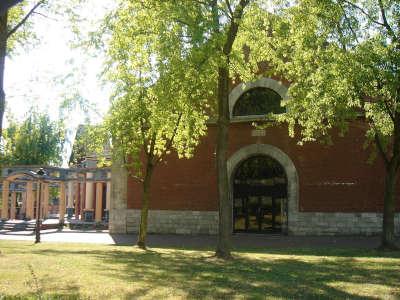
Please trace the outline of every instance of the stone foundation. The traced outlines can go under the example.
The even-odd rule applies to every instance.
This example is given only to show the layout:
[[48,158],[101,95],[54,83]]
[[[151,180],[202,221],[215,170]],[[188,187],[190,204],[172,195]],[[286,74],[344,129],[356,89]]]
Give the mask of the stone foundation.
[[[381,234],[382,224],[382,213],[327,213],[311,212],[309,213],[298,213],[289,215],[289,235],[359,235],[364,236]],[[218,230],[218,211],[182,211],[160,210],[150,210],[148,221],[148,233],[189,234],[217,234]],[[140,216],[140,210],[134,209],[116,211],[110,220],[110,232],[115,233],[137,233],[139,228]],[[400,236],[400,214],[396,214],[395,221],[395,233]]]
[[[162,233],[185,234],[217,234],[218,230],[218,212],[210,211],[183,211],[161,210],[150,210],[148,218],[148,233]],[[131,210],[127,210],[127,233],[134,233],[138,232],[140,219],[140,210]]]
[[[289,215],[289,234],[296,235],[373,235],[380,234],[382,229],[382,213],[327,213],[312,212],[308,213],[297,213]],[[395,219],[395,231],[398,236],[400,233],[400,214],[396,214]]]

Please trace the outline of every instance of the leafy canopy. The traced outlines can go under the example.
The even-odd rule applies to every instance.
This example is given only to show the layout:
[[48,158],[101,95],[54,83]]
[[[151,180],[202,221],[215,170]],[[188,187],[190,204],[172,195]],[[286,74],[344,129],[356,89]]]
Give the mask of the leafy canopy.
[[62,155],[64,143],[64,125],[60,122],[51,121],[48,115],[32,112],[29,117],[20,123],[12,120],[9,123],[9,127],[5,130],[3,139],[0,150],[1,154],[0,159],[0,165],[60,165],[62,162]]
[[[400,93],[400,51],[399,38],[400,6],[396,1],[310,0],[303,0],[295,2],[283,1],[282,9],[270,20],[259,10],[249,24],[265,33],[256,35],[249,32],[244,36],[250,49],[249,67],[254,67],[256,61],[266,61],[272,68],[272,72],[290,81],[289,93],[291,100],[286,103],[287,109],[284,119],[289,122],[290,134],[294,136],[296,124],[301,127],[301,141],[314,141],[324,137],[329,137],[332,128],[339,128],[341,133],[346,132],[350,120],[364,115],[369,125],[367,136],[371,139],[379,138],[379,143],[387,145],[394,132],[395,115],[399,113]],[[264,51],[252,51],[262,46]]]
[[140,156],[143,152],[153,164],[162,161],[167,154],[174,150],[181,157],[190,157],[201,136],[205,134],[205,121],[209,118],[205,112],[211,110],[209,103],[214,96],[216,72],[206,72],[214,62],[207,55],[212,53],[213,45],[209,36],[210,26],[202,25],[197,22],[204,16],[200,14],[208,14],[208,23],[213,19],[210,12],[202,11],[199,4],[196,9],[189,9],[184,4],[153,1],[121,1],[117,10],[106,19],[105,27],[108,38],[106,48],[108,60],[105,73],[107,80],[113,84],[114,90],[111,109],[105,125],[112,138],[114,154],[125,157],[128,164],[136,164],[136,171],[140,170]]

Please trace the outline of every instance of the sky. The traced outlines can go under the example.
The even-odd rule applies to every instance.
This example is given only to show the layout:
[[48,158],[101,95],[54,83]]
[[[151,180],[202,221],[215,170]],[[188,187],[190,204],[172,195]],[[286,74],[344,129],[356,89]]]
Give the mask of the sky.
[[[99,75],[102,69],[103,58],[90,56],[80,48],[71,48],[72,33],[66,16],[54,16],[43,10],[39,12],[47,15],[47,17],[37,14],[32,19],[34,31],[39,38],[39,42],[29,46],[28,49],[18,49],[18,53],[7,59],[5,73],[6,111],[4,127],[7,127],[7,119],[11,117],[20,121],[27,116],[32,107],[41,112],[48,112],[52,119],[56,120],[63,116],[66,120],[67,136],[70,141],[66,146],[66,151],[64,155],[64,167],[69,157],[71,148],[77,126],[85,122],[88,116],[91,123],[99,123],[109,107],[109,88],[103,87]],[[88,0],[85,9],[80,12],[85,20],[83,30],[93,30],[110,7],[110,0]],[[87,115],[78,108],[61,116],[59,108],[61,102],[75,92],[94,105],[95,110],[90,110]],[[72,75],[63,84],[60,79],[68,75]]]

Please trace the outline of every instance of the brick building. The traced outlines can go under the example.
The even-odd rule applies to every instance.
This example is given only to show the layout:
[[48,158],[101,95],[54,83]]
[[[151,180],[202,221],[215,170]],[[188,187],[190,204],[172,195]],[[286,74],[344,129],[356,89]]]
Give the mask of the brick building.
[[[354,121],[345,137],[333,136],[333,146],[310,143],[303,146],[296,145],[298,140],[288,137],[286,125],[269,126],[265,129],[256,129],[252,124],[270,112],[281,113],[280,100],[287,98],[287,86],[271,78],[262,78],[254,82],[238,85],[231,90],[229,102],[230,113],[228,173],[230,185],[230,197],[233,202],[233,232],[307,234],[375,234],[381,232],[384,182],[384,167],[379,160],[372,164],[368,164],[369,151],[363,149],[365,126],[362,120]],[[194,234],[199,233],[216,234],[218,229],[218,206],[215,156],[217,127],[211,121],[208,125],[208,133],[201,141],[193,158],[179,160],[175,154],[171,154],[164,163],[157,167],[153,176],[148,231],[153,232]],[[139,226],[141,201],[141,185],[128,175],[120,165],[114,164],[112,168],[112,188],[110,216],[110,232],[136,232]],[[400,232],[400,214],[396,213],[396,233]],[[400,207],[397,200],[397,211]]]

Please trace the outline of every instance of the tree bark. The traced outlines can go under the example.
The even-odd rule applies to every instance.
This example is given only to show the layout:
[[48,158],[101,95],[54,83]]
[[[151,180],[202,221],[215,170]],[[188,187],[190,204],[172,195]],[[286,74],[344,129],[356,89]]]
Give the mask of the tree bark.
[[382,236],[380,249],[385,250],[394,250],[398,249],[395,243],[395,226],[394,221],[396,205],[395,201],[396,199],[396,188],[398,171],[400,164],[400,112],[395,111],[393,115],[394,129],[393,133],[392,154],[390,158],[384,152],[381,145],[378,140],[377,140],[381,155],[384,159],[386,172],[385,177],[384,206],[382,230]]
[[395,250],[399,248],[395,244],[394,224],[395,208],[395,194],[397,178],[397,170],[395,165],[392,160],[390,164],[386,168],[385,182],[384,201],[383,226],[381,244],[380,248],[383,250]]
[[232,204],[229,195],[229,186],[227,168],[228,133],[229,127],[229,106],[228,108],[229,74],[228,67],[220,67],[218,74],[218,110],[219,114],[218,119],[217,150],[216,152],[217,156],[217,178],[218,186],[219,208],[219,228],[218,243],[216,251],[216,256],[221,258],[228,259],[231,257],[231,245],[232,223]]
[[7,13],[6,11],[4,14],[0,15],[0,140],[2,136],[3,126],[3,118],[5,110],[5,101],[4,80],[5,64],[5,60],[7,49]]
[[142,198],[142,203],[141,212],[140,225],[138,238],[137,245],[139,248],[146,249],[147,223],[148,225],[148,213],[150,197],[151,197],[150,193],[151,181],[154,167],[152,162],[150,159],[147,163],[145,177],[142,185],[143,189]]
[[[235,41],[239,27],[239,22],[242,18],[244,11],[250,0],[241,0],[236,7],[234,12],[227,32],[226,41],[223,46],[222,53],[223,65],[218,68],[218,99],[217,144],[216,156],[217,164],[217,176],[219,204],[219,231],[218,242],[216,252],[216,256],[220,258],[227,259],[231,258],[232,212],[232,202],[229,193],[229,186],[227,170],[228,133],[229,127],[229,65],[233,44]],[[217,15],[216,22],[219,25]]]

